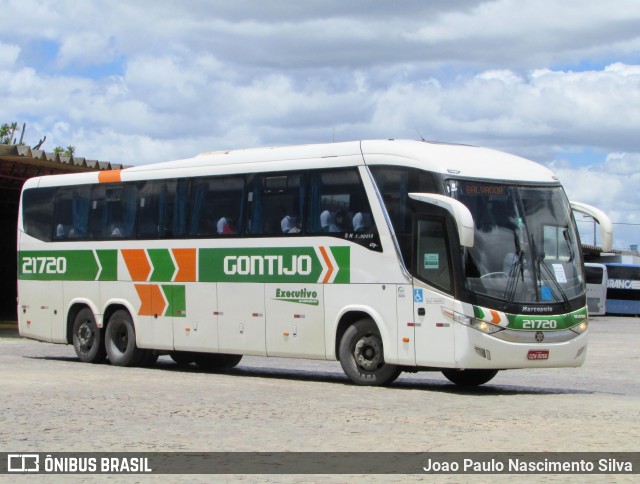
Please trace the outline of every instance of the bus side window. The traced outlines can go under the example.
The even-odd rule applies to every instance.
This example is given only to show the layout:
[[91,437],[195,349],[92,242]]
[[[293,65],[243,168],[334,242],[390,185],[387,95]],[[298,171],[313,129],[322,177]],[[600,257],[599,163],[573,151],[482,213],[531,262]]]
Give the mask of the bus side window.
[[369,168],[382,196],[404,259],[407,265],[411,260],[411,235],[413,215],[420,209],[420,203],[409,198],[408,194],[413,192],[420,193],[441,193],[435,179],[431,173],[413,168],[394,166],[376,165]]
[[377,233],[366,194],[357,170],[349,169],[324,170],[311,172],[310,176],[307,224],[306,231],[313,234],[332,233],[342,236],[346,233]]
[[86,238],[88,232],[89,220],[89,204],[90,186],[77,186],[71,187],[58,188],[54,203],[54,240],[81,240]]
[[137,204],[137,184],[133,183],[118,185],[94,185],[91,192],[90,237],[97,240],[106,239],[131,238],[135,233],[136,212]]
[[248,233],[255,235],[269,235],[274,236],[289,235],[301,233],[302,223],[302,216],[304,212],[305,178],[303,174],[267,174],[257,176],[253,179],[247,199],[250,207],[248,211]]
[[239,223],[242,219],[242,206],[244,198],[244,178],[237,176],[231,177],[211,177],[196,179],[192,182],[190,200],[189,236],[196,237],[212,237],[233,235],[239,233],[240,228]]
[[23,206],[23,227],[26,234],[43,241],[51,241],[53,230],[52,226],[53,204],[54,197],[56,192],[56,188],[42,188],[38,189],[29,189],[24,191],[22,202]]
[[[165,226],[167,229],[166,237],[179,238],[185,236],[188,207],[189,179],[182,179],[167,184],[167,219]],[[169,215],[172,218],[169,220]]]
[[447,292],[452,292],[452,282],[448,249],[448,239],[446,233],[446,227],[444,219],[433,217],[424,217],[416,221],[416,250],[414,264],[415,273],[419,278],[432,285]]
[[164,235],[160,228],[164,228],[162,221],[166,212],[165,184],[163,180],[145,181],[141,186],[138,193],[137,224],[137,231],[136,235],[138,239],[156,239]]

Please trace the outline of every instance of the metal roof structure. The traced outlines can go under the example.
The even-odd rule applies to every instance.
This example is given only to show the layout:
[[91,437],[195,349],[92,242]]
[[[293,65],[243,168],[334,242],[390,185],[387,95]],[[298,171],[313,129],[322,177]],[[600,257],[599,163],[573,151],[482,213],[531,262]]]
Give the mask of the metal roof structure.
[[35,176],[64,173],[103,170],[122,169],[123,165],[104,161],[90,160],[77,156],[66,156],[42,150],[36,150],[24,145],[0,145],[0,177],[12,179],[16,178],[23,180]]

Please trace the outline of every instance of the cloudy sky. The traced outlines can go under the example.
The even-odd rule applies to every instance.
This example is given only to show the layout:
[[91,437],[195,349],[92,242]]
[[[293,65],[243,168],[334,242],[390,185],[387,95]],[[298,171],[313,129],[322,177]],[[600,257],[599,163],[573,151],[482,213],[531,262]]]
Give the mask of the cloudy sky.
[[[640,242],[640,2],[636,0],[460,0],[456,1],[256,0],[92,0],[0,0],[0,122],[28,123],[24,142],[32,146],[46,134],[45,150],[73,145],[78,156],[133,165],[187,157],[206,151],[250,147],[377,138],[421,138],[488,146],[530,158],[551,167],[564,183],[570,198],[602,207],[616,224],[614,246],[622,248]],[[578,220],[584,242],[593,242],[593,226],[589,220]]]

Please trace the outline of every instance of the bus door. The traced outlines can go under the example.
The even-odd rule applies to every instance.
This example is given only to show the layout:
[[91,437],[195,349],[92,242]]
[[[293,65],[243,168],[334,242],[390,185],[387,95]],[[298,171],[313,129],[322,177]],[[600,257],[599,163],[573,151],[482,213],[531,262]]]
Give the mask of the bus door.
[[414,221],[413,255],[411,272],[414,276],[413,299],[414,307],[415,347],[416,365],[421,366],[432,366],[451,365],[454,360],[454,331],[453,322],[443,313],[443,309],[452,310],[454,284],[450,245],[450,238],[451,229],[445,215],[436,207],[430,208],[427,213],[416,215]]

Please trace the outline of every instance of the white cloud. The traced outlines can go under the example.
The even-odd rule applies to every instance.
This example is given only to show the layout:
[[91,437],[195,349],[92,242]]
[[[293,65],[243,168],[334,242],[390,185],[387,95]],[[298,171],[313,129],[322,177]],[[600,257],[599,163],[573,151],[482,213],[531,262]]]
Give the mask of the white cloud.
[[14,65],[19,55],[20,51],[20,47],[16,45],[7,44],[0,42],[0,68],[9,68]]
[[57,62],[62,67],[67,67],[74,64],[82,66],[107,63],[111,61],[114,56],[114,51],[112,46],[110,37],[93,31],[82,31],[84,32],[73,33],[61,39]]
[[[380,137],[437,139],[496,147],[554,165],[570,190],[586,201],[605,206],[623,221],[632,220],[640,202],[630,184],[636,183],[640,137],[640,15],[636,0],[614,0],[608,3],[584,0],[524,2],[513,0],[434,2],[408,0],[399,4],[380,1],[361,3],[329,0],[303,2],[239,0],[235,2],[192,0],[187,7],[174,1],[128,2],[53,0],[5,0],[3,10],[12,14],[0,16],[0,122],[28,121],[27,143],[48,135],[46,147],[75,145],[80,156],[127,163],[160,161],[215,149]],[[562,160],[564,153],[601,152],[602,160],[589,166]]]
[[[640,192],[638,188],[640,184],[640,153],[610,153],[599,163],[584,167],[576,167],[560,162],[552,162],[549,167],[556,173],[563,184],[570,199],[594,205],[604,210],[614,223],[614,248],[627,248],[632,244],[640,244]],[[583,237],[587,243],[592,243],[593,239],[591,220],[578,217],[577,221]]]

